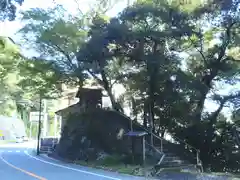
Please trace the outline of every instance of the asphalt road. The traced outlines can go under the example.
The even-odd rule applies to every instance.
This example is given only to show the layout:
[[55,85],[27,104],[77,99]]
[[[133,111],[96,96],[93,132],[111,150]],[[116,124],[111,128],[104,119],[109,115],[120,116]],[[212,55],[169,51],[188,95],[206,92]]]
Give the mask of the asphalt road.
[[0,145],[0,179],[3,180],[64,180],[140,180],[145,178],[131,176],[119,174],[117,173],[100,170],[95,169],[71,164],[67,164],[56,160],[45,157],[39,156],[35,156],[32,152],[34,145],[29,143],[19,144],[14,143],[10,144]]
[[[145,180],[150,180],[150,178],[146,178],[138,177],[100,170],[92,168],[85,167],[77,165],[64,163],[54,159],[49,158],[45,156],[37,156],[32,152],[35,148],[34,143],[21,143],[19,144],[13,143],[11,144],[4,144],[0,145],[0,180]],[[237,180],[237,178],[229,178],[225,176],[221,177],[212,175],[197,175],[182,173],[172,173],[163,173],[159,175],[158,179],[165,180],[216,180]]]

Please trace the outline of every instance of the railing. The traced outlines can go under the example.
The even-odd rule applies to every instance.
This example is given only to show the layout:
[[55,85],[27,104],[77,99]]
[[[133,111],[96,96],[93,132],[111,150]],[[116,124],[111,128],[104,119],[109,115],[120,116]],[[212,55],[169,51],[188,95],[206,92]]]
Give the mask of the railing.
[[[41,138],[40,147],[40,152],[46,153],[50,153],[53,152],[55,146],[58,142],[58,139],[56,138]],[[47,141],[48,141],[47,144],[46,141]],[[42,142],[44,142],[45,140],[45,143]]]
[[[196,155],[195,153],[196,161],[196,165],[199,166],[200,166],[201,170],[202,171],[203,171],[202,168],[203,169],[201,160],[200,159],[200,150],[199,150],[191,145],[187,143],[183,140],[175,136],[172,136],[172,137],[181,143],[182,143],[187,147],[195,151]],[[162,152],[163,145],[163,141],[167,142],[168,141],[160,137],[155,134],[150,132],[152,136],[160,140],[161,150]]]
[[196,152],[196,159],[197,163],[196,161],[197,165],[201,165],[202,167],[202,163],[199,156],[200,156],[200,150],[199,150],[191,145],[187,143],[183,140],[175,136],[171,135],[174,139],[177,139],[177,141],[181,142],[187,146],[188,147],[192,149]]
[[161,157],[157,164],[160,165],[162,162],[165,156],[164,152],[161,150],[159,152],[159,149],[152,145],[146,142],[145,141],[146,145],[147,145],[151,147],[151,149],[152,149],[158,153]]
[[234,125],[232,129],[233,129],[233,135],[235,136],[237,144],[240,145],[240,128],[235,125]]
[[165,158],[165,154],[163,154],[161,158],[157,164],[160,165],[164,159]]
[[[172,136],[173,138],[182,143],[189,148],[194,150],[197,153],[195,154],[196,160],[196,165],[199,166],[200,166],[202,172],[203,170],[202,163],[200,159],[200,150],[199,150],[191,145],[187,143],[183,140],[175,136]],[[159,141],[160,139],[160,152],[163,153],[163,141],[166,142],[168,141],[164,139],[155,134],[156,133],[151,132],[146,128],[137,123],[136,123],[133,121],[132,123],[148,133],[152,136],[158,139]],[[109,111],[111,111],[115,112],[131,121],[132,121],[132,119],[122,113],[118,112],[118,111],[106,109]]]

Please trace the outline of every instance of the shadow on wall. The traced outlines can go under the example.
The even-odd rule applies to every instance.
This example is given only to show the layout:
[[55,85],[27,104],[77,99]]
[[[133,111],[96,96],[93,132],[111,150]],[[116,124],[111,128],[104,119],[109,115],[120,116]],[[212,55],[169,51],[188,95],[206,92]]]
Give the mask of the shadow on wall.
[[[131,150],[131,142],[130,138],[123,135],[130,130],[130,124],[129,119],[113,111],[106,110],[100,109],[95,109],[95,110],[82,113],[78,114],[73,114],[69,115],[66,121],[59,144],[57,148],[57,154],[65,158],[66,157],[76,159],[80,152],[84,149],[91,149],[103,151],[109,153],[129,154]],[[141,142],[137,143],[136,141],[136,153],[142,153]],[[80,142],[85,138],[89,141],[88,145],[85,145]],[[134,130],[141,130],[141,129],[134,125]]]

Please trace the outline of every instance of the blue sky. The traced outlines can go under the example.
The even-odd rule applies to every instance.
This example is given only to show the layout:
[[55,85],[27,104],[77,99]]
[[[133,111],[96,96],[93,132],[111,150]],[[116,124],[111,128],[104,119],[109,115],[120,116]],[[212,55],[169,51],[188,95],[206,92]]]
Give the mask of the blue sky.
[[[78,6],[79,4],[81,11],[86,12],[92,4],[96,3],[96,1],[94,0],[44,0],[39,1],[29,0],[24,0],[24,2],[22,6],[18,8],[18,11],[22,11],[31,9],[32,8],[42,8],[44,9],[53,7],[57,4],[59,4],[63,5],[66,10],[72,14],[76,14],[78,11]],[[17,18],[15,21],[11,22],[6,21],[4,22],[0,22],[0,35],[8,36],[13,38],[17,42],[19,37],[15,34],[23,25],[19,19]],[[121,0],[119,3],[115,4],[115,5],[111,10],[107,12],[107,15],[112,16],[114,16],[120,12],[121,12],[121,10],[125,8],[127,4],[127,0]],[[78,5],[77,4],[76,2],[78,2]]]

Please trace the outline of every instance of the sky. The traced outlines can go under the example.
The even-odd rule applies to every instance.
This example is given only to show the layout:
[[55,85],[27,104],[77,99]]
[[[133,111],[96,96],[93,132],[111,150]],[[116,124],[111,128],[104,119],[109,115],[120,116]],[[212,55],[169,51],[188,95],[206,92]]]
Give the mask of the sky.
[[[32,8],[42,8],[44,9],[53,7],[57,4],[60,4],[64,6],[64,8],[73,14],[76,14],[78,11],[78,4],[79,4],[81,11],[86,12],[91,4],[95,3],[95,0],[43,0],[39,1],[29,0],[24,0],[24,1],[23,5],[18,8],[18,11],[23,11],[28,10]],[[14,41],[18,41],[18,37],[16,34],[17,32],[23,25],[19,19],[19,15],[16,20],[11,22],[6,21],[4,22],[0,22],[0,35],[12,37]],[[112,17],[116,15],[127,6],[127,0],[121,0],[119,3],[115,4],[115,5],[111,10],[107,12],[107,15]],[[77,1],[78,3],[75,2]]]
[[[90,6],[96,2],[96,0],[44,0],[38,1],[28,0],[24,0],[24,2],[22,6],[18,8],[18,11],[23,11],[28,10],[32,8],[42,8],[44,9],[53,7],[57,4],[61,4],[66,10],[72,14],[76,14],[79,10],[78,11],[78,6],[79,4],[81,11],[86,12],[89,8]],[[19,20],[19,16],[17,16],[16,20],[11,22],[6,21],[4,22],[0,22],[0,35],[5,36],[11,37],[16,43],[20,43],[21,42],[21,38],[19,34],[17,34],[18,30],[22,28],[24,24]],[[128,0],[120,0],[120,2],[116,4],[115,5],[111,10],[107,12],[107,15],[112,17],[115,16],[124,9],[127,5]],[[23,50],[24,55],[29,56],[34,56],[35,51],[33,50]],[[215,104],[209,101],[207,106],[210,111],[212,111],[216,109],[217,108]],[[118,85],[115,89],[115,93],[120,94],[124,91],[123,87],[119,86]],[[232,89],[232,87],[227,87],[228,90]],[[131,0],[132,3],[135,0]],[[228,92],[225,89],[224,92]]]

